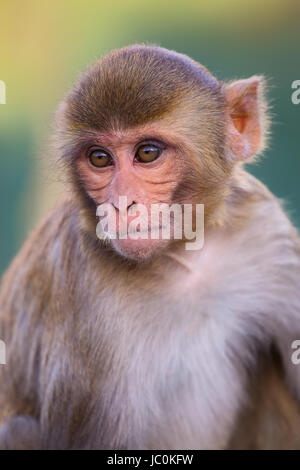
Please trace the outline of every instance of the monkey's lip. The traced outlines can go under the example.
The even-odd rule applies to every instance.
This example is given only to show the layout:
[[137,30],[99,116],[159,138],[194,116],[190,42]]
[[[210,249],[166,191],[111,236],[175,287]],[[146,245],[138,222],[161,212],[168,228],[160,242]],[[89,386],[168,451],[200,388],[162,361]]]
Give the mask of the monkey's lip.
[[164,246],[170,241],[159,238],[152,238],[148,236],[143,238],[141,237],[135,239],[128,237],[124,239],[115,239],[111,240],[113,245],[117,252],[128,258],[135,260],[145,259],[151,257],[156,251],[160,249]]
[[148,233],[152,231],[159,231],[162,227],[163,226],[159,226],[157,227],[149,227],[145,230],[141,230],[136,232],[132,230],[130,230],[129,229],[128,234],[141,233]]
[[147,229],[143,230],[139,230],[137,231],[133,230],[129,230],[126,232],[118,232],[117,230],[117,236],[120,240],[120,236],[126,236],[130,238],[130,236],[135,235],[150,234],[160,234],[162,230],[166,228],[166,227],[159,225],[161,226],[153,227],[148,227]]

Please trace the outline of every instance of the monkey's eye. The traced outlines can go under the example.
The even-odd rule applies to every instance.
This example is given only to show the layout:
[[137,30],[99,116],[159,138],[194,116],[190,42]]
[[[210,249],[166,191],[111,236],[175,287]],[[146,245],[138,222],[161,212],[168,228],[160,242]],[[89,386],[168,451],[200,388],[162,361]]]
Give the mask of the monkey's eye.
[[103,150],[94,150],[89,156],[89,160],[93,166],[100,168],[101,167],[105,167],[112,164],[112,159],[110,155],[106,152]]
[[157,147],[154,145],[149,144],[147,145],[142,145],[137,151],[136,156],[136,160],[145,163],[151,162],[155,160],[160,156],[161,150]]

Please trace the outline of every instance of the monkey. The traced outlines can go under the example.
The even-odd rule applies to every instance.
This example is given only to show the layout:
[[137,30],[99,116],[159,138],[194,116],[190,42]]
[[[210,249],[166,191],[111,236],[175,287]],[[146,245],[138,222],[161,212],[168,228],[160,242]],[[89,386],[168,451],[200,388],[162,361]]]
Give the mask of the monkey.
[[261,351],[257,369],[251,373],[249,377],[248,390],[249,399],[247,405],[241,409],[235,428],[235,432],[232,436],[228,446],[229,450],[241,450],[245,449],[256,450],[286,450],[299,449],[300,443],[299,429],[300,421],[299,406],[296,399],[289,392],[285,384],[283,369],[281,361],[276,349],[273,345],[266,355],[266,351]]
[[[267,146],[270,126],[265,79],[259,75],[232,81],[220,81],[201,64],[185,55],[154,45],[135,44],[113,51],[102,57],[83,73],[58,107],[54,136],[54,166],[65,179],[66,192],[52,210],[31,234],[3,277],[0,298],[0,338],[6,343],[6,365],[0,366],[0,449],[205,449],[298,447],[300,374],[291,361],[291,343],[300,333],[300,246],[298,234],[277,198],[258,180],[245,169],[245,164],[258,157]],[[186,250],[184,236],[180,239],[113,237],[102,226],[105,237],[97,237],[97,208],[104,204],[112,208],[118,233],[124,216],[134,219],[134,210],[139,204],[149,208],[154,204],[192,205],[192,223],[194,228],[196,204],[204,205],[204,243],[200,250]],[[120,207],[120,197],[126,197],[125,209]]]

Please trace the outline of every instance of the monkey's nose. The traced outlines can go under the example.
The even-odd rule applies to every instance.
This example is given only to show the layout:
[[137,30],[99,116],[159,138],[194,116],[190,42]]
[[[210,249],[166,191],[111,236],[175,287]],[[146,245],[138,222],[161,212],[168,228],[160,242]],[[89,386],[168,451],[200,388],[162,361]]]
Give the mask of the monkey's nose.
[[135,205],[137,203],[135,201],[131,201],[133,202],[127,206],[127,211]]
[[135,205],[136,203],[133,199],[129,198],[126,196],[118,196],[120,197],[116,200],[112,202],[112,204],[116,210],[121,212],[126,211],[127,211]]

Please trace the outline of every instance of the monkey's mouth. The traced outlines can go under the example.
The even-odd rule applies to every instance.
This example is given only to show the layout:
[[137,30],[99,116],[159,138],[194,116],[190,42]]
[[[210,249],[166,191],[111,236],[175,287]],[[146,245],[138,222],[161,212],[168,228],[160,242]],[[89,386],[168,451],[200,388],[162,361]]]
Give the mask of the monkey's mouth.
[[170,240],[178,237],[178,233],[175,238],[175,230],[174,225],[171,220],[169,224],[164,224],[160,223],[159,225],[151,226],[146,226],[142,224],[134,225],[129,224],[126,226],[121,226],[118,224],[112,228],[107,225],[101,227],[103,231],[109,240],[124,240],[128,239],[133,241],[142,239],[163,240]]
[[127,230],[127,234],[129,237],[133,236],[146,234],[149,235],[150,233],[150,239],[152,235],[157,235],[166,227],[163,227],[160,225],[156,227],[150,227],[136,230],[129,228],[128,232]]
[[154,239],[149,236],[149,231],[145,231],[147,236],[141,237],[136,237],[132,238],[128,237],[125,239],[114,239],[110,241],[117,252],[126,258],[134,260],[139,261],[147,259],[151,257],[157,252],[164,248],[170,241],[159,238]]
[[141,239],[166,240],[170,240],[174,238],[179,238],[174,236],[174,229],[171,223],[170,225],[159,225],[154,227],[150,226],[151,227],[133,228],[129,227],[127,231],[116,231],[116,239],[122,240],[123,239],[137,240],[143,238]]

